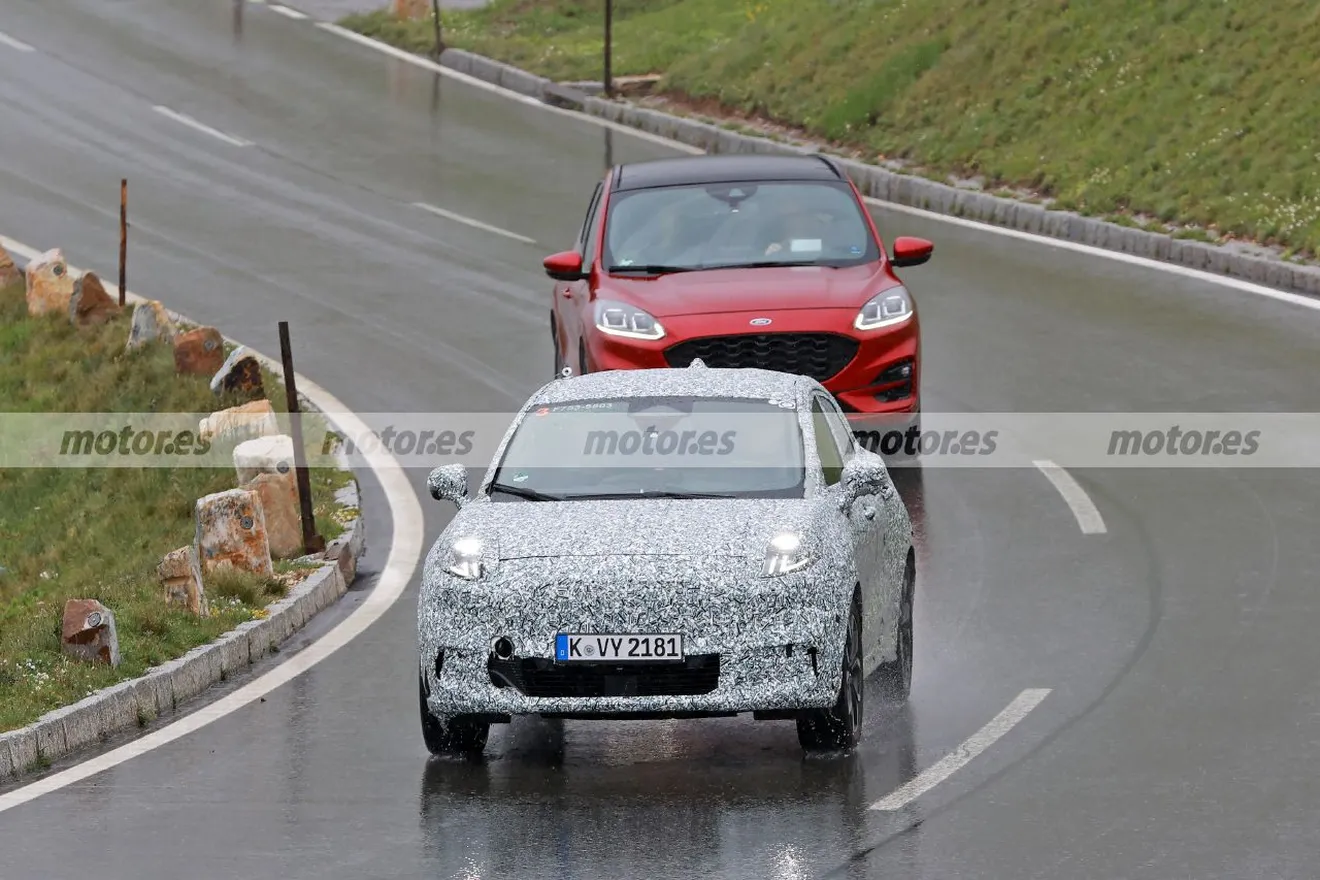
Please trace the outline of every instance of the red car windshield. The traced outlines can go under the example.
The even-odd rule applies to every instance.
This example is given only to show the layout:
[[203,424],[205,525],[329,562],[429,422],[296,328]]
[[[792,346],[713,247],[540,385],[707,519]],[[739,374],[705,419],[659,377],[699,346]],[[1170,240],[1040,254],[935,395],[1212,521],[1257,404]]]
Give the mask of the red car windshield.
[[806,265],[849,266],[879,260],[879,250],[851,188],[846,183],[794,181],[676,186],[616,193],[610,200],[602,261],[610,272],[713,269],[774,265]]

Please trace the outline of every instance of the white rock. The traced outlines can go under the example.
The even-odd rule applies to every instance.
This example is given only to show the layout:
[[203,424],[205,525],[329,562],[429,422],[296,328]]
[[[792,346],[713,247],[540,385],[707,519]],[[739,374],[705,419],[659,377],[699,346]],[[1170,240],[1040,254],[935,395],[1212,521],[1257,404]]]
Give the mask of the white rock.
[[216,412],[200,421],[199,428],[200,438],[214,442],[241,441],[279,434],[279,426],[271,402],[264,399]]
[[295,468],[293,442],[290,436],[282,434],[262,437],[242,442],[234,448],[233,459],[239,485],[250,483],[259,473],[270,473],[283,474],[293,472]]

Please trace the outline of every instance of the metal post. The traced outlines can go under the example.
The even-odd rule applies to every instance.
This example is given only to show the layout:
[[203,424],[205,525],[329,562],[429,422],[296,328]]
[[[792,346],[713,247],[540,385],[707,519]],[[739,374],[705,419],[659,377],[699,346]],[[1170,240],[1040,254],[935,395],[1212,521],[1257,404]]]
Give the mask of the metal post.
[[308,467],[306,463],[298,398],[293,367],[288,321],[279,321],[279,330],[281,353],[294,453],[297,485],[299,496],[304,548],[306,555],[325,551],[325,540],[316,533]]
[[613,0],[604,0],[605,4],[604,33],[604,55],[603,86],[606,97],[613,97],[614,93],[612,73],[612,14]]
[[441,16],[440,9],[439,0],[432,0],[434,20],[435,42],[435,59],[438,64],[443,48],[442,41]]
[[126,179],[121,179],[120,239],[119,260],[119,304],[121,308],[125,306],[126,298],[126,268],[127,246],[127,183]]

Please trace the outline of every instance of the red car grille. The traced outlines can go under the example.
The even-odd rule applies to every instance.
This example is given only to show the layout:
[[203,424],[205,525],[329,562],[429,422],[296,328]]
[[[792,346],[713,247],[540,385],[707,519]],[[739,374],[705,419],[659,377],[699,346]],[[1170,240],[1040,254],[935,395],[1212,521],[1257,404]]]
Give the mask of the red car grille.
[[778,333],[774,334],[743,334],[692,339],[670,347],[664,352],[670,367],[683,368],[699,357],[710,368],[759,368],[808,376],[823,383],[843,370],[857,354],[859,343],[847,337],[833,334]]

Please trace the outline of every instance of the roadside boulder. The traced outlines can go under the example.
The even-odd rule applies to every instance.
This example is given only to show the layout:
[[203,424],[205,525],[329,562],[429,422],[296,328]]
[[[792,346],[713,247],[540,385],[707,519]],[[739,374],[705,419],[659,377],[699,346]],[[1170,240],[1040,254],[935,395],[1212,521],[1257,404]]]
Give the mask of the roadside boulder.
[[95,599],[72,599],[66,603],[63,614],[62,627],[62,650],[67,655],[84,662],[106,664],[116,667],[121,663],[115,621],[112,611]]
[[213,375],[224,362],[223,337],[217,329],[209,327],[202,327],[175,337],[173,353],[177,372],[181,374],[192,374]]
[[69,275],[68,266],[62,251],[57,248],[45,253],[28,263],[26,275],[26,298],[29,316],[37,316],[53,312],[61,313],[67,311],[74,288],[74,281]]
[[75,282],[69,304],[69,314],[71,322],[78,326],[93,326],[103,324],[117,315],[120,310],[118,302],[110,296],[95,273],[87,272]]
[[261,503],[271,556],[275,559],[290,559],[303,554],[302,523],[300,501],[295,474],[291,471],[286,473],[260,473],[241,487],[257,493]]
[[205,496],[196,502],[196,544],[203,574],[226,568],[273,577],[273,568],[263,511],[259,497],[255,491],[240,488]]
[[225,394],[238,394],[249,397],[264,397],[263,379],[259,361],[246,347],[240,346],[234,350],[215,374],[210,384],[211,391],[219,396]]
[[0,245],[0,289],[6,288],[17,284],[23,280],[23,276],[17,268],[12,258],[4,248]]
[[166,555],[158,567],[158,575],[164,589],[167,604],[184,608],[190,613],[199,617],[208,617],[209,610],[204,590],[198,555],[195,547],[189,545],[173,551]]
[[136,349],[158,340],[173,342],[178,329],[160,301],[152,301],[140,303],[134,308],[129,338],[127,345],[128,350]]
[[223,410],[201,420],[199,427],[200,439],[221,442],[233,440],[243,441],[279,433],[279,427],[271,402],[267,399],[261,399]]
[[239,444],[233,449],[233,460],[236,472],[237,482],[240,486],[249,482],[261,473],[292,474],[295,468],[293,442],[289,435],[280,434],[253,439]]

